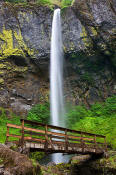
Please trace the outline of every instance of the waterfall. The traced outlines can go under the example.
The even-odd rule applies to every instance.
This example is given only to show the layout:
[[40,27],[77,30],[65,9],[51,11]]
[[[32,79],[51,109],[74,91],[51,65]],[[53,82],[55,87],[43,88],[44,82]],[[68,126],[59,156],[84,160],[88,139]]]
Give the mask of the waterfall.
[[64,108],[63,91],[63,47],[61,29],[60,11],[60,9],[56,9],[54,12],[54,14],[52,26],[52,30],[51,45],[51,53],[50,70],[50,93],[51,97],[50,101],[51,107],[51,124],[52,124],[56,126],[63,126],[64,128]]
[[[61,24],[60,13],[60,9],[56,9],[54,12],[52,27],[51,47],[51,51],[50,66],[50,93],[51,119],[51,123],[52,125],[65,127],[64,118],[65,112],[64,107],[63,90],[63,46],[62,39]],[[62,158],[62,156],[60,153],[53,155],[53,161],[57,163],[61,162]]]

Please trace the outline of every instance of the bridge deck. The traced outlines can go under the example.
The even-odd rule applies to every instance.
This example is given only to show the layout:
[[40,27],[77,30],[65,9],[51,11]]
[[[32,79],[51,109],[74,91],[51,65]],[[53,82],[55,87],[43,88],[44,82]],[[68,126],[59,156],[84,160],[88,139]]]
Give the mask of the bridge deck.
[[54,145],[54,149],[52,149],[51,145],[48,145],[48,147],[46,151],[45,149],[44,144],[40,143],[26,142],[25,145],[26,148],[29,148],[33,150],[44,151],[45,153],[45,151],[52,153],[63,153],[74,154],[72,153],[77,154],[75,153],[79,154],[83,154],[81,153],[85,154],[89,154],[87,153],[92,154],[100,154],[104,152],[104,149],[100,148],[97,148],[97,151],[95,148],[89,147],[85,147],[82,151],[82,149],[81,145],[77,144],[74,146],[70,145],[69,147],[68,145],[67,151],[65,147],[66,146],[59,145],[55,144],[57,145]]
[[[44,124],[21,119],[21,125],[16,125],[8,123],[7,124],[7,135],[6,142],[8,142],[10,137],[10,141],[15,141],[17,140],[18,145],[28,148],[35,150],[47,152],[56,153],[58,152],[72,154],[70,153],[74,153],[89,154],[87,153],[94,154],[98,154],[107,151],[106,137],[102,135],[93,134],[85,132],[73,130],[65,128],[50,125],[46,125]],[[13,134],[15,129],[15,133],[18,132],[16,133],[18,134]]]

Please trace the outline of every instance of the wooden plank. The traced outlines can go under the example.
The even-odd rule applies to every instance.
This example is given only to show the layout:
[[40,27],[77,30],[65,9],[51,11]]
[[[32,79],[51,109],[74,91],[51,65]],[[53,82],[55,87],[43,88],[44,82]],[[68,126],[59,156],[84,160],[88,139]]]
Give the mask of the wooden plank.
[[65,131],[65,150],[68,151],[68,139],[67,132],[67,128]]
[[7,127],[12,128],[21,129],[21,126],[8,123],[7,122]]
[[[92,141],[87,140],[83,140],[84,143],[87,144],[85,143],[90,143],[94,144],[94,140]],[[81,142],[81,139],[73,139],[70,138],[67,140],[72,141],[76,141]],[[98,142],[95,143],[97,144],[101,145],[99,144],[104,145],[104,143]],[[70,143],[71,143],[71,142],[70,141]]]
[[[38,133],[30,131],[24,131],[25,134],[29,134],[33,136],[41,136],[45,137],[45,134],[41,133]],[[75,136],[67,136],[69,141],[80,141],[81,137]],[[48,133],[48,137],[54,138],[62,140],[65,140],[65,137],[60,136],[56,136],[49,134]],[[86,138],[83,137],[84,140],[86,140],[86,143],[95,143],[93,142],[88,141],[90,140],[94,140],[94,138],[90,138],[84,137]],[[78,138],[80,139],[77,139]]]
[[47,125],[45,125],[45,137],[46,141],[44,147],[45,151],[46,150],[48,149],[48,145],[49,141],[47,133],[48,131]]
[[45,137],[45,134],[41,133],[39,133],[31,131],[25,131],[24,129],[24,133],[27,134],[34,136],[41,136]]
[[[95,135],[98,137],[105,138],[105,136],[96,134],[94,134],[86,132],[78,131],[65,128],[51,125],[47,125],[47,127],[51,129],[60,130],[65,132],[65,129],[67,129],[67,132],[71,132],[81,134],[82,133],[84,135],[94,136]],[[37,122],[27,120],[23,119],[21,119],[21,121],[24,120],[25,123],[30,124],[41,126],[44,126],[45,128],[45,124],[44,124]]]
[[[33,136],[41,136],[45,137],[45,134],[41,133],[38,133],[30,131],[24,131],[25,134],[29,134]],[[68,135],[69,138],[67,139],[70,141],[78,141],[79,142],[81,137],[73,136],[69,137]],[[90,138],[84,137],[86,138],[82,137],[84,138],[84,142],[86,143],[90,143],[94,144],[94,138]],[[49,137],[58,139],[65,140],[65,137],[60,136],[56,136],[49,134],[48,135]],[[104,143],[100,142],[95,142],[98,144],[104,145]],[[78,137],[80,139],[77,139]],[[74,139],[75,137],[76,139]],[[89,142],[89,140],[90,140],[90,141]]]
[[[54,138],[64,139],[63,138],[64,137],[65,137],[65,134],[61,133],[52,132],[48,131],[49,136],[53,137]],[[33,132],[39,132],[37,134],[43,136],[44,136],[45,132],[46,131],[31,128],[24,127],[24,130],[26,130]],[[21,129],[21,126],[16,125],[12,124],[7,124],[8,127],[14,128]],[[75,139],[80,138],[78,139],[82,138],[77,136],[68,135],[68,139],[77,138]],[[93,140],[93,138],[91,138],[83,137],[84,140]],[[64,136],[62,138],[60,138],[61,137],[57,137],[60,136]],[[96,142],[99,144],[100,144],[100,142]],[[55,136],[53,135],[59,135],[57,136]],[[27,131],[23,131],[25,132]],[[36,135],[36,133],[34,134]],[[102,145],[102,142],[101,143]]]
[[[24,130],[36,132],[40,133],[45,134],[45,131],[43,130],[36,129],[32,128],[24,127]],[[65,136],[65,134],[54,132],[52,132],[48,131],[48,134],[51,135]]]
[[56,132],[48,131],[48,133],[51,137],[52,135],[55,136],[61,136],[65,137],[65,134],[61,133],[57,132],[59,133]]
[[83,131],[81,134],[81,141],[82,153],[84,153],[84,144],[83,135]]
[[[24,127],[24,129],[30,131],[35,132],[39,132],[37,133],[38,135],[41,134],[39,135],[44,136],[45,132],[44,130],[35,129],[26,127]],[[65,134],[61,133],[52,132],[48,131],[49,136],[56,138],[58,137],[53,135],[56,135],[65,137]],[[16,125],[12,124],[9,124],[8,122],[7,126],[12,128],[21,129],[21,126]],[[82,137],[76,136],[68,135],[68,139],[71,138],[76,138],[74,139],[79,138],[79,139]],[[91,138],[83,137],[84,140],[93,140],[93,138]],[[36,133],[34,134],[36,135]],[[62,137],[61,139],[63,139]]]
[[[69,138],[74,139],[81,139],[81,136],[76,136],[68,135],[68,139],[71,139]],[[83,137],[83,140],[94,140],[94,138]]]
[[[56,128],[61,131],[64,131],[64,128],[66,133],[61,133],[52,131],[48,131],[48,127],[52,125],[48,125],[42,124],[40,125],[46,127],[46,129],[44,130],[27,127],[24,126],[24,121],[26,120],[22,120],[22,127],[17,125],[7,123],[7,135],[6,133],[7,138],[9,137],[13,137],[21,139],[22,138],[22,145],[24,144],[24,141],[29,140],[27,141],[41,143],[44,145],[45,148],[45,143],[48,143],[47,147],[48,149],[48,145],[51,146],[52,150],[56,150],[55,149],[56,146],[60,147],[63,146],[63,150],[64,148],[66,153],[68,150],[69,144],[72,148],[73,153],[75,151],[75,147],[79,147],[79,144],[82,149],[83,154],[87,148],[91,148],[93,147],[96,152],[97,154],[97,152],[100,147],[98,149],[97,145],[98,144],[104,145],[104,149],[107,150],[107,146],[106,141],[105,139],[104,143],[95,141],[97,137],[100,137],[106,139],[106,137],[105,136],[97,135],[89,133],[67,129],[66,128],[56,127],[52,126],[54,127],[51,128],[56,130]],[[20,129],[22,128],[22,137],[20,136],[19,135],[9,134],[9,128],[13,128]],[[46,138],[44,139],[38,138],[34,138],[30,135],[41,136]],[[80,136],[70,135],[66,134],[69,133],[76,134],[74,133],[80,134]],[[51,138],[61,139],[60,140],[62,141],[55,140],[51,140]],[[27,121],[28,124],[30,124],[30,123],[34,125],[34,122]],[[86,137],[82,137],[85,135],[88,136],[92,136],[93,138]],[[23,135],[25,134],[29,134],[30,136],[27,137]],[[73,143],[75,142],[80,142],[81,144],[81,145],[78,143]],[[67,145],[68,142],[68,147]],[[91,144],[86,144],[89,143]]]
[[28,137],[24,137],[25,142],[27,140],[39,142],[41,143],[45,143],[46,140],[36,138]]
[[8,141],[9,135],[8,137],[9,133],[9,127],[7,125],[7,128],[6,139],[5,143],[9,142]]
[[[51,138],[49,141],[48,134],[48,126],[46,124],[45,129],[45,136],[46,140],[50,145],[53,150],[55,149],[52,143]],[[47,146],[48,146],[48,145],[47,144]]]
[[81,134],[82,132],[83,135],[92,136],[96,135],[98,137],[105,138],[105,136],[96,134],[94,134],[86,132],[73,130],[67,129],[67,132],[76,133]]
[[45,134],[45,132],[46,131],[37,129],[26,127],[24,127],[24,130],[36,132]]
[[24,120],[22,120],[22,126],[21,130],[22,128],[21,133],[22,133],[21,138],[21,146],[23,149],[24,143]]
[[96,139],[96,134],[94,137],[94,141],[95,153],[97,148]]
[[[82,138],[78,136],[67,135],[67,139],[70,140],[74,141],[78,141]],[[65,134],[62,134],[64,137],[55,136],[53,135],[48,135],[52,138],[61,139],[64,139],[65,141]],[[91,138],[83,137],[83,140],[87,141],[85,140],[93,141],[95,139],[93,138]],[[93,143],[94,143],[95,142],[93,142]]]
[[104,146],[106,153],[108,151],[107,148],[106,137],[104,139]]
[[6,136],[10,137],[21,138],[21,136],[12,134],[6,134]]
[[34,125],[41,126],[45,127],[45,124],[37,122],[24,119],[21,119],[20,120],[22,123],[22,120],[24,120],[25,123],[28,124]]
[[[25,130],[36,132],[41,132],[42,136],[41,134],[42,137],[45,133],[45,131],[31,128],[24,127]],[[62,133],[50,132],[49,130],[48,133],[49,135],[53,135],[54,138],[55,136],[54,135],[64,136],[66,135]],[[12,124],[9,124],[8,122],[7,126],[12,128],[21,129],[21,126],[16,125]],[[77,136],[76,136],[68,135],[69,138],[81,138]],[[82,137],[84,138],[82,139],[89,140],[93,140],[93,138]],[[36,136],[36,133],[35,134]],[[38,134],[39,136],[39,133]]]
[[47,135],[51,138],[58,139],[65,140],[65,137],[60,136],[56,136],[49,134],[51,135]]

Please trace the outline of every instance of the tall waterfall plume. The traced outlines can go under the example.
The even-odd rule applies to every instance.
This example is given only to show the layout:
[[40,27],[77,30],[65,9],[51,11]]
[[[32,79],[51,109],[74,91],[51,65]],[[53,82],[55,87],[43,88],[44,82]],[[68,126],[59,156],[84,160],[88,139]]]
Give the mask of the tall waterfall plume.
[[[62,39],[61,24],[60,13],[60,9],[56,9],[54,12],[52,27],[51,47],[51,51],[50,66],[50,95],[51,119],[51,123],[52,125],[65,127],[64,117],[65,117],[64,107],[63,88],[63,46]],[[59,153],[52,155],[52,162],[53,160],[56,164],[57,163],[63,162],[63,155],[60,153]]]
[[64,121],[64,117],[65,113],[64,106],[63,89],[63,46],[62,39],[61,24],[60,13],[60,9],[56,9],[54,12],[52,27],[51,47],[51,53],[50,70],[50,97],[51,103],[50,101],[51,107],[51,124],[55,125],[56,126],[60,126],[64,127],[65,126]]

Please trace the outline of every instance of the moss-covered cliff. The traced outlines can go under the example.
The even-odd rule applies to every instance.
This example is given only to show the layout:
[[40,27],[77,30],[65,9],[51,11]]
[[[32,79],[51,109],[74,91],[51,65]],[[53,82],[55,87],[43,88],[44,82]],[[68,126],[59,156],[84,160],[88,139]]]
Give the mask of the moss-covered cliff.
[[[31,4],[31,5],[12,4],[2,2],[4,3],[0,3],[0,106],[3,106],[7,108],[11,108],[16,112],[23,113],[30,109],[32,105],[49,99],[49,61],[50,49],[51,27],[53,14],[53,10],[48,7]],[[62,10],[62,16],[63,38],[66,66],[68,69],[68,74],[65,79],[65,87],[67,94],[67,99],[69,98],[69,94],[72,94],[70,98],[72,98],[73,102],[77,104],[84,103],[88,106],[95,101],[100,101],[111,95],[116,93],[115,67],[116,65],[115,40],[116,28],[115,16],[116,4],[114,0],[93,0],[90,2],[87,0],[75,0],[74,5],[71,7],[66,8]],[[71,82],[71,90],[66,88],[67,86],[67,82]]]

